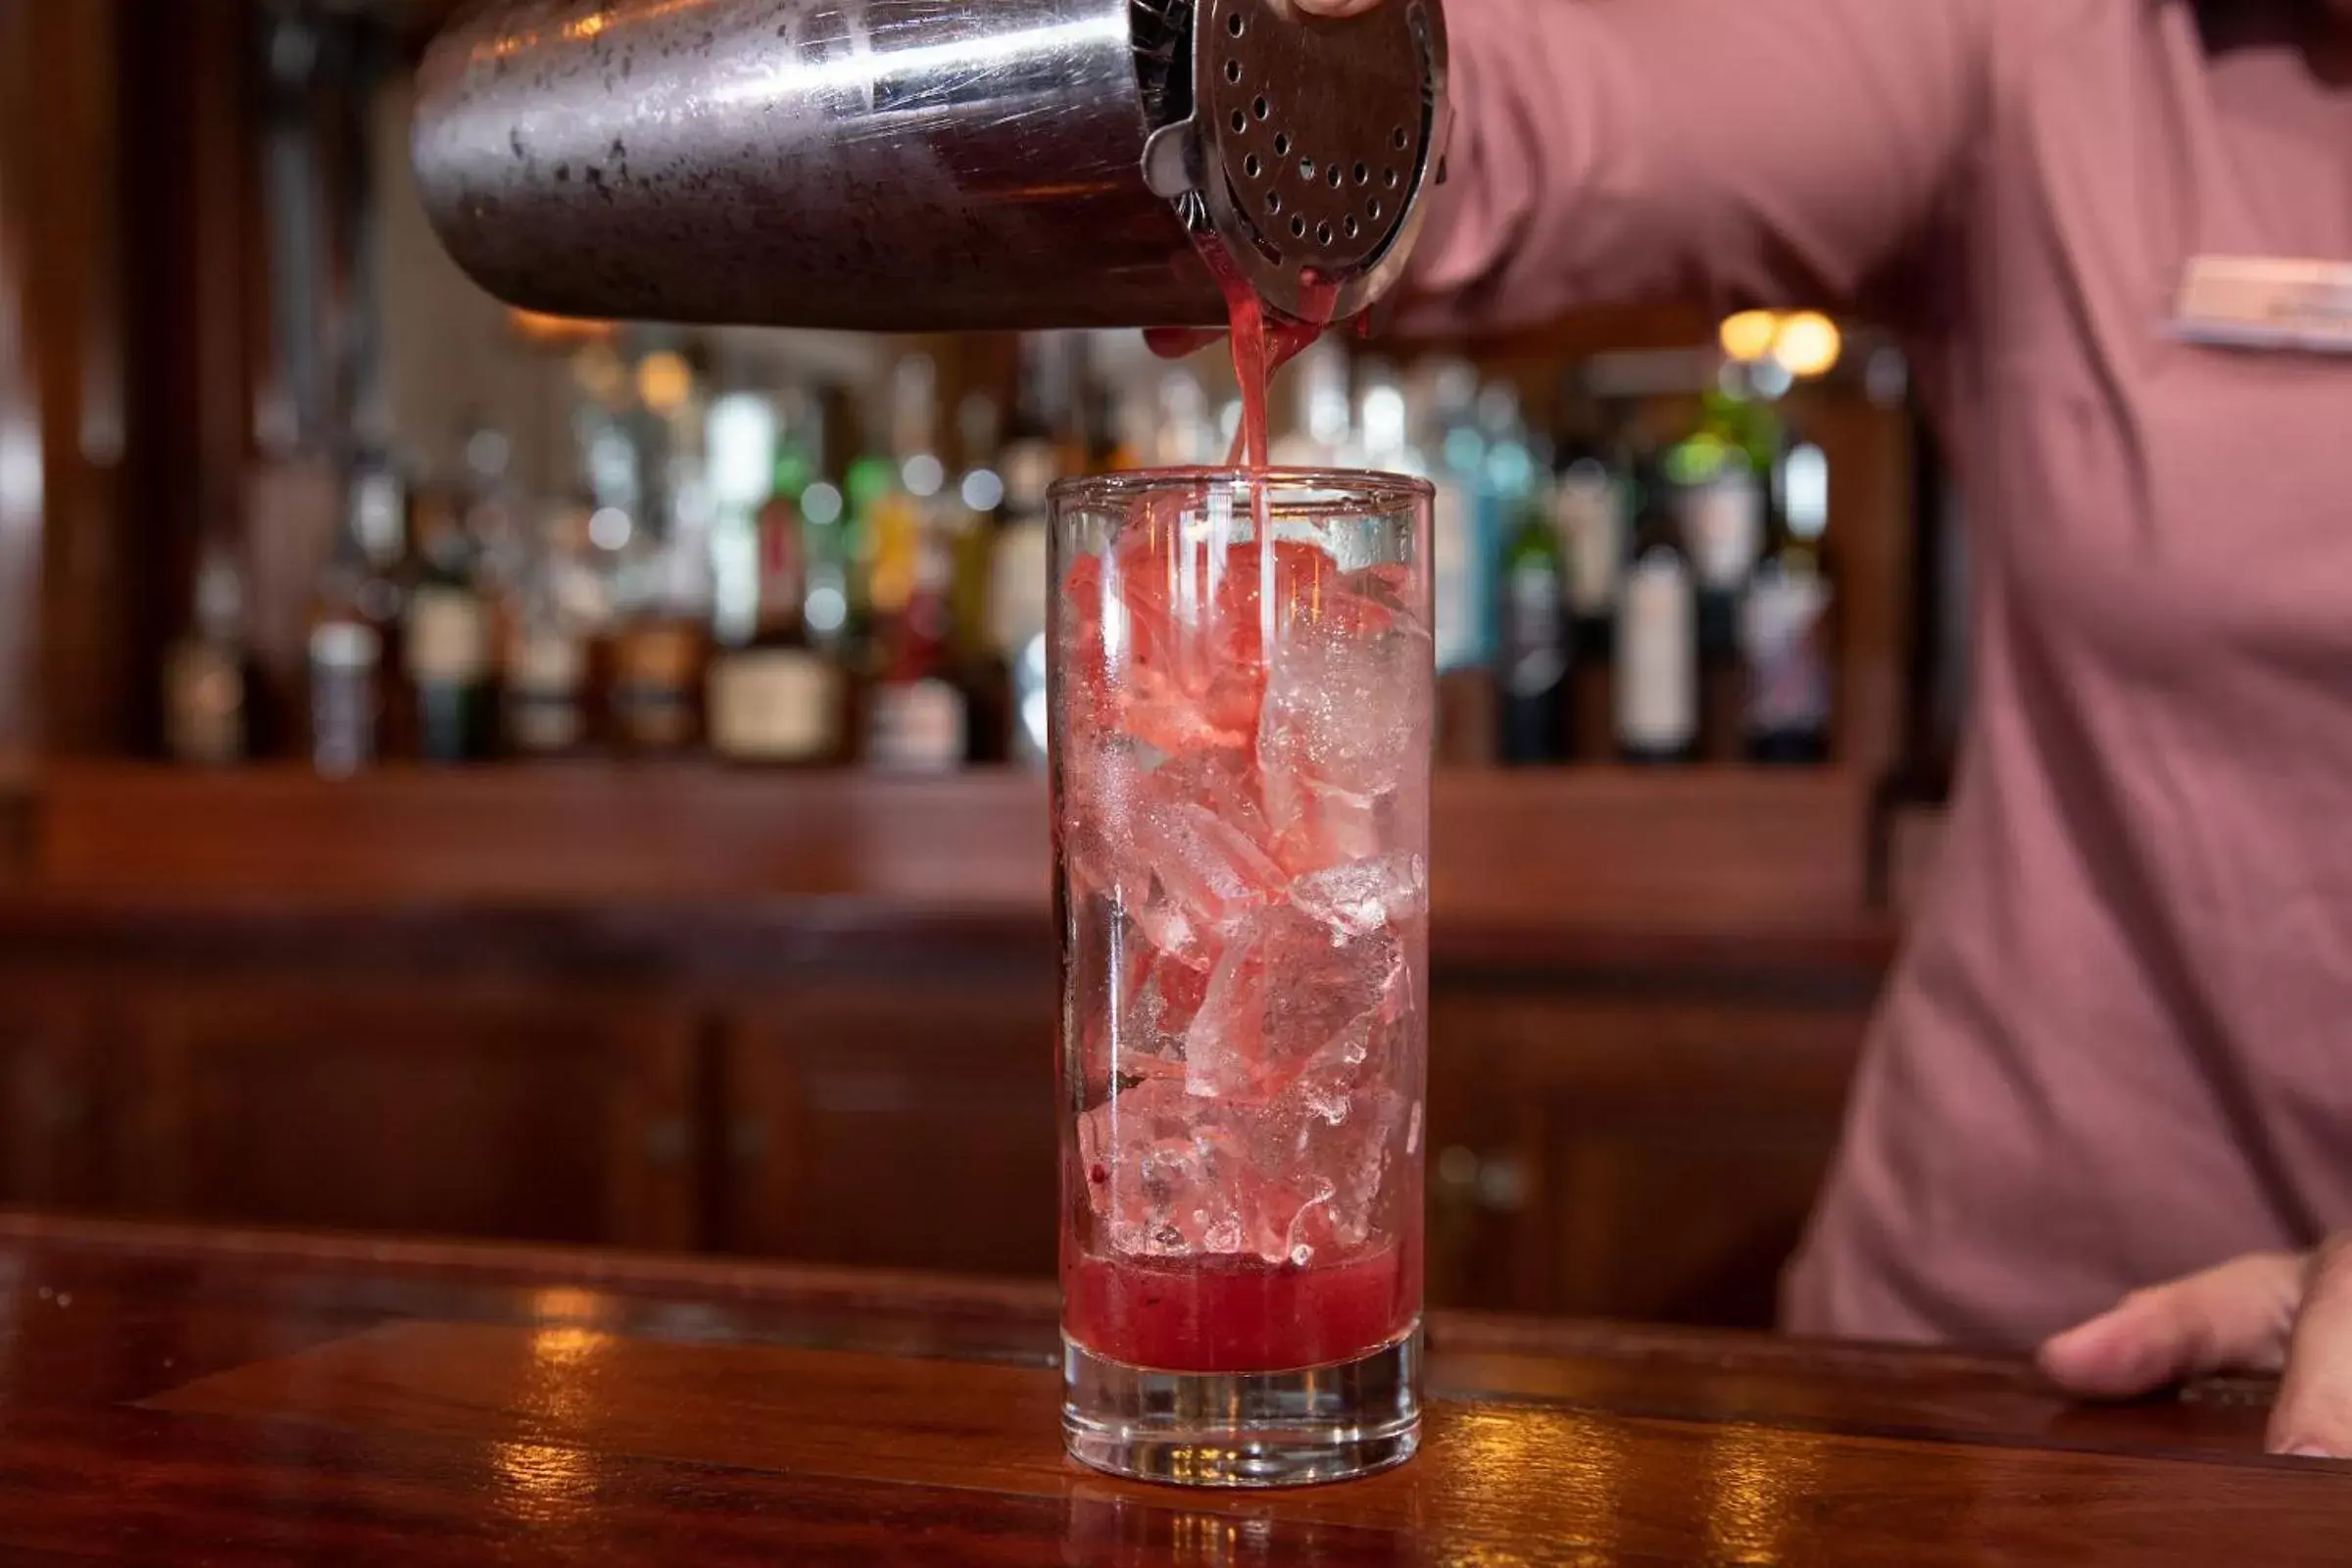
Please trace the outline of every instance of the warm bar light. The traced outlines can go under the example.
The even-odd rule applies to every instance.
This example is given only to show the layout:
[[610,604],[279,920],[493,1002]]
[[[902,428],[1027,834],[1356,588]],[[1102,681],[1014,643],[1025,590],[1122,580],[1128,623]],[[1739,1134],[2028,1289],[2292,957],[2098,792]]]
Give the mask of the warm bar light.
[[1799,313],[1783,318],[1773,343],[1772,354],[1792,376],[1811,379],[1825,374],[1837,366],[1842,350],[1842,337],[1833,321],[1818,313]]
[[614,323],[606,320],[556,316],[511,307],[506,315],[510,330],[524,341],[543,346],[564,346],[608,341],[616,331]]
[[1745,364],[1759,361],[1772,351],[1781,324],[1775,313],[1759,310],[1739,313],[1724,319],[1719,327],[1719,339],[1723,352],[1732,360]]

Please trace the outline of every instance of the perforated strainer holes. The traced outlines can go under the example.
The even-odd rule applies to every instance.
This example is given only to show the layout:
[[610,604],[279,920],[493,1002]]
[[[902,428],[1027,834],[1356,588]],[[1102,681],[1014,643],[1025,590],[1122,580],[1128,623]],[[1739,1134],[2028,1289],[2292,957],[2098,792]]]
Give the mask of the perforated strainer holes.
[[1377,221],[1382,218],[1384,208],[1382,202],[1375,197],[1367,205],[1367,215],[1372,220]]
[[1269,117],[1270,107],[1268,100],[1262,95],[1255,98],[1251,107],[1251,112],[1258,121],[1263,122]]
[[1243,35],[1246,29],[1246,23],[1242,14],[1237,11],[1229,15],[1227,22],[1227,30],[1232,37],[1239,38]]
[[1354,182],[1359,186],[1368,185],[1370,178],[1370,169],[1366,164],[1359,162],[1353,166],[1352,173]]
[[1345,176],[1340,165],[1333,164],[1326,170],[1326,177],[1328,185],[1334,189],[1340,188],[1344,181]]
[[1321,246],[1328,247],[1333,243],[1334,233],[1332,225],[1327,221],[1317,225],[1316,234],[1317,241]]
[[1343,230],[1347,237],[1353,239],[1359,236],[1360,230],[1359,222],[1355,217],[1348,215],[1343,219]]
[[1392,168],[1384,172],[1386,187],[1391,190],[1396,189],[1400,182],[1400,176],[1397,171]]
[[1312,160],[1307,158],[1300,158],[1298,168],[1300,180],[1311,184],[1316,177],[1316,166]]
[[1245,172],[1248,176],[1254,179],[1260,176],[1262,170],[1261,160],[1254,154],[1250,154],[1245,158],[1244,165]]
[[1241,62],[1238,58],[1229,58],[1225,67],[1225,76],[1229,83],[1237,84],[1242,80],[1243,69]]
[[1265,203],[1269,215],[1279,215],[1283,206],[1283,200],[1279,191],[1269,190],[1266,194]]
[[1406,128],[1399,126],[1394,130],[1391,138],[1393,147],[1398,151],[1407,150],[1411,144],[1411,139]]
[[1245,112],[1237,109],[1231,114],[1230,122],[1235,133],[1240,134],[1246,133],[1249,125],[1249,121]]
[[1303,237],[1306,231],[1306,222],[1304,218],[1300,216],[1294,216],[1290,226],[1294,237]]
[[[1287,157],[1291,149],[1291,139],[1287,132],[1281,132],[1276,135],[1274,143],[1274,152],[1277,157]],[[1260,99],[1261,104],[1265,101]]]

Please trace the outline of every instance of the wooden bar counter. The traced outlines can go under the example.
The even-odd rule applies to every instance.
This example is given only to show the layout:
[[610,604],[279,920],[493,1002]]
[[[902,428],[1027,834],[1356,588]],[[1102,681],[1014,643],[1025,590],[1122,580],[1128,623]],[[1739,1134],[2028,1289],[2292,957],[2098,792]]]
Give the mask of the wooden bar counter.
[[0,1215],[0,1561],[1202,1564],[2341,1564],[2352,1549],[2352,1470],[2261,1455],[2262,1387],[2217,1383],[2167,1400],[2104,1409],[2070,1408],[2018,1364],[1941,1354],[1796,1345],[1750,1337],[1440,1315],[1432,1325],[1434,1399],[1422,1456],[1398,1471],[1351,1485],[1280,1494],[1196,1494],[1121,1483],[1074,1468],[1059,1453],[1054,1298],[1050,1288],[577,1251],[298,1237]]

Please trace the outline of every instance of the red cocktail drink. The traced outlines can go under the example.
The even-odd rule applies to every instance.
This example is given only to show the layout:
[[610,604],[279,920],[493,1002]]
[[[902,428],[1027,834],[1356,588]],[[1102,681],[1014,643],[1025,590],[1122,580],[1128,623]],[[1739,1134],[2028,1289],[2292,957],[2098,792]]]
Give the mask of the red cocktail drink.
[[1428,487],[1397,476],[1237,469],[1112,475],[1056,489],[1053,683],[1057,900],[1062,933],[1063,1262],[1071,1446],[1084,1460],[1132,1473],[1239,1484],[1323,1479],[1394,1462],[1412,1448],[1419,1306],[1432,653],[1428,625]]

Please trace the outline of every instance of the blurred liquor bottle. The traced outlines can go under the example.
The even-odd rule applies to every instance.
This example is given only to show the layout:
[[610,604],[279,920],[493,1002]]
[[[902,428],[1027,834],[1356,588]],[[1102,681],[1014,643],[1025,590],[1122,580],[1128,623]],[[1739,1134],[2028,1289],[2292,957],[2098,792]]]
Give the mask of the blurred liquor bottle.
[[883,487],[869,503],[871,564],[866,590],[874,624],[869,680],[862,704],[861,755],[869,764],[889,770],[943,771],[961,765],[966,748],[968,710],[965,694],[956,683],[951,639],[956,551],[943,495],[947,471],[937,450],[938,397],[936,368],[927,355],[902,356],[891,376],[889,400],[891,454]]
[[1519,521],[1505,544],[1500,578],[1497,673],[1501,710],[1501,761],[1508,766],[1549,765],[1567,760],[1570,723],[1572,649],[1566,607],[1568,568],[1546,502],[1546,490],[1531,490],[1521,503]]
[[1734,389],[1714,389],[1704,395],[1699,427],[1666,454],[1667,474],[1676,491],[1683,542],[1695,578],[1701,693],[1699,751],[1710,761],[1735,760],[1741,755],[1745,686],[1739,640],[1740,607],[1765,543],[1766,479],[1778,457],[1779,424],[1768,404]]
[[1819,446],[1799,441],[1789,447],[1777,469],[1769,552],[1754,576],[1741,611],[1740,638],[1746,670],[1745,754],[1756,762],[1788,765],[1820,764],[1829,760],[1833,697],[1827,623],[1834,596],[1822,568],[1822,545],[1828,519],[1829,473],[1826,457]]
[[163,712],[166,752],[173,760],[190,765],[214,767],[233,765],[253,756],[251,669],[245,636],[245,590],[241,571],[225,545],[217,543],[208,548],[197,569],[191,620],[187,631],[167,649],[163,672]]
[[1617,447],[1593,400],[1574,393],[1567,402],[1556,454],[1553,492],[1554,515],[1566,567],[1571,648],[1569,756],[1580,759],[1605,759],[1613,753],[1613,690],[1616,630],[1629,546],[1628,485]]
[[1002,457],[1005,520],[993,561],[989,615],[993,654],[1004,669],[1008,696],[1006,750],[1009,760],[1028,766],[1043,766],[1048,748],[1047,655],[1046,632],[1052,584],[1048,513],[1050,487],[1059,475],[1057,450],[1053,440],[1030,435],[1008,442]]
[[1105,386],[1098,403],[1104,411],[1111,441],[1095,466],[1098,471],[1110,472],[1129,471],[1149,467],[1155,463],[1158,446],[1158,402],[1155,382],[1142,375],[1131,373],[1114,386]]
[[[1473,544],[1478,577],[1487,587],[1478,609],[1484,622],[1480,643],[1487,652],[1489,671],[1494,680],[1497,722],[1494,760],[1512,761],[1509,711],[1514,690],[1504,668],[1511,655],[1504,618],[1510,606],[1507,557],[1519,537],[1542,474],[1547,486],[1549,468],[1539,459],[1525,427],[1517,388],[1497,380],[1480,388],[1475,414],[1483,445]],[[1539,761],[1550,760],[1535,756],[1525,760]]]
[[1483,568],[1477,542],[1478,498],[1486,445],[1474,418],[1478,385],[1475,368],[1462,361],[1436,361],[1417,368],[1407,390],[1407,417],[1420,466],[1435,487],[1432,550],[1434,634],[1438,668],[1438,756],[1446,764],[1470,766],[1490,764],[1498,752],[1498,708],[1491,671],[1484,602],[1491,577]]
[[952,544],[944,527],[931,526],[920,537],[913,580],[899,613],[880,623],[876,674],[864,702],[863,757],[868,765],[888,771],[936,773],[954,770],[964,762],[968,747],[969,705],[956,679],[951,640]]
[[701,741],[704,675],[709,656],[710,602],[708,535],[703,529],[672,516],[670,536],[649,554],[626,594],[612,638],[610,703],[612,740],[621,753],[640,758],[675,757],[692,751]]
[[1637,470],[1638,505],[1635,554],[1621,593],[1615,655],[1615,707],[1618,753],[1626,761],[1654,764],[1687,762],[1694,757],[1698,734],[1698,697],[1695,589],[1690,564],[1680,544],[1681,529],[1670,508],[1664,478],[1655,464],[1643,463]]
[[882,480],[864,479],[859,488],[868,491],[860,510],[865,521],[862,544],[867,553],[866,601],[879,636],[888,637],[888,627],[905,613],[915,590],[915,582],[947,475],[937,440],[938,397],[936,365],[928,356],[914,352],[900,358],[889,378],[883,424],[888,433],[887,459],[865,470]]
[[1191,370],[1180,367],[1167,369],[1159,378],[1156,397],[1156,425],[1152,463],[1165,467],[1214,466],[1223,463],[1227,444],[1219,431],[1200,381]]
[[405,550],[407,496],[399,471],[382,452],[365,450],[354,459],[347,475],[345,512],[315,600],[308,641],[309,753],[314,768],[325,777],[344,777],[373,765],[386,751],[389,671],[404,607],[404,592],[396,574]]
[[1348,352],[1341,343],[1328,336],[1307,347],[1278,375],[1291,381],[1293,415],[1288,427],[1274,435],[1270,457],[1275,466],[1320,468],[1362,466],[1355,455]]
[[[992,655],[1004,669],[1007,689],[1006,757],[1017,765],[1043,767],[1049,744],[1049,711],[1046,692],[1048,605],[1054,590],[1050,563],[1049,497],[1054,481],[1084,473],[1084,447],[1072,392],[1084,364],[1084,334],[1045,332],[1021,339],[1018,393],[998,468],[1004,483],[1004,521],[992,564],[988,619]],[[1223,445],[1218,441],[1211,463],[1223,461]]]
[[466,531],[461,493],[429,486],[418,488],[411,513],[415,579],[408,593],[403,644],[417,760],[434,764],[460,764],[485,760],[494,754],[498,723],[493,662],[495,648],[490,609],[478,585],[479,553]]
[[705,679],[710,650],[714,593],[712,539],[714,508],[710,482],[706,403],[697,374],[681,356],[655,354],[639,365],[640,395],[657,421],[644,436],[644,468],[654,476],[644,508],[660,524],[655,541],[638,556],[626,580],[621,612],[612,640],[610,704],[612,738],[617,749],[634,758],[665,758],[686,755],[702,745]]
[[958,407],[956,424],[962,466],[952,490],[948,514],[952,568],[949,612],[951,654],[958,685],[967,702],[966,760],[981,765],[1007,760],[1011,698],[1005,665],[997,656],[992,637],[991,609],[996,558],[1005,522],[1005,487],[1000,466],[1003,433],[998,400],[982,391],[968,393]]
[[590,628],[580,607],[565,591],[571,562],[587,548],[594,504],[578,500],[544,508],[506,623],[503,669],[503,729],[506,752],[517,758],[543,760],[582,755],[593,748]]
[[708,709],[710,749],[723,760],[744,765],[813,766],[839,760],[847,713],[842,672],[811,642],[807,625],[808,542],[802,503],[815,485],[821,438],[807,418],[794,419],[788,411],[779,433],[770,493],[756,514],[758,564],[754,625],[749,642],[716,655],[709,674]]

